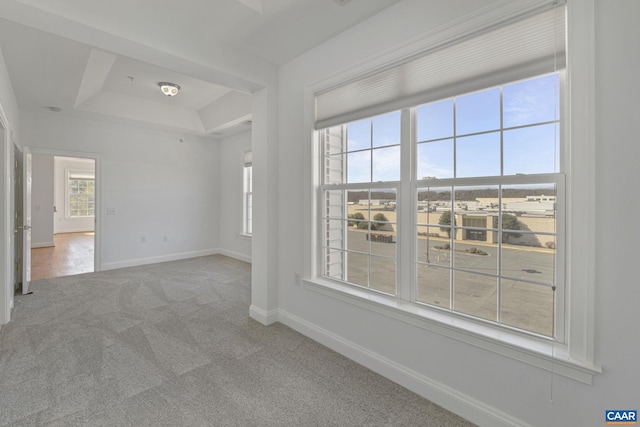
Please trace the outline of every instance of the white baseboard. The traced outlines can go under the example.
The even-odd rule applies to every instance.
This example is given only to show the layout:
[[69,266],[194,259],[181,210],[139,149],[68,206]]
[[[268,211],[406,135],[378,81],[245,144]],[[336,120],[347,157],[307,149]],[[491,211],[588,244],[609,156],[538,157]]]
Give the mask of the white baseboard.
[[141,258],[105,263],[102,264],[101,272],[102,271],[145,265],[191,258],[214,255],[220,254],[223,255],[246,262],[251,263],[251,257],[240,253],[220,248],[216,248],[214,249],[210,249],[198,251],[193,251],[145,258]]
[[480,426],[501,426],[508,427],[529,425],[497,409],[475,399],[460,393],[449,387],[369,350],[344,338],[283,310],[279,309],[277,313],[277,320],[282,323],[337,352],[410,390],[438,405]]
[[206,249],[208,250],[194,251],[165,255],[153,257],[132,259],[107,263],[103,263],[101,270],[103,271],[151,264],[192,258],[213,255],[219,254],[219,249]]
[[249,313],[250,317],[264,325],[268,326],[278,321],[278,310],[265,311],[255,305],[251,305]]
[[55,244],[52,240],[51,242],[31,243],[31,249],[35,248],[54,247],[55,245]]
[[75,228],[68,228],[57,230],[54,231],[54,234],[76,233],[85,232],[95,232],[95,229],[92,227],[79,227]]
[[223,248],[219,248],[218,251],[219,254],[227,256],[244,262],[251,263],[252,261],[251,257],[250,255],[246,255],[241,253],[229,250]]

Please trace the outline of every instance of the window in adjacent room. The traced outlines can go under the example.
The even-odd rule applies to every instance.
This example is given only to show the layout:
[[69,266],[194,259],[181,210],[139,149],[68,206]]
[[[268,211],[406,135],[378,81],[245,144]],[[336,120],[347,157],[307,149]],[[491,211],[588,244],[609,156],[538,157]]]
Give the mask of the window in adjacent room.
[[95,175],[89,172],[75,171],[67,171],[67,217],[72,218],[86,218],[95,216]]
[[243,234],[250,235],[252,234],[252,218],[253,214],[252,209],[253,204],[252,197],[252,151],[246,151],[244,154],[243,183]]

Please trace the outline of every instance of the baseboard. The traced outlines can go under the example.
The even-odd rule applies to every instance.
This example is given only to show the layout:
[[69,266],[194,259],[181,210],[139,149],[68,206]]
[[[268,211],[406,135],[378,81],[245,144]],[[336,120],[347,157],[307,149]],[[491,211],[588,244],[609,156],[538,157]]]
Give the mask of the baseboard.
[[220,249],[217,249],[219,254],[227,256],[244,262],[251,263],[252,261],[251,256],[247,255],[237,252],[222,248],[218,248]]
[[344,338],[283,310],[279,309],[277,313],[277,320],[282,323],[335,351],[387,378],[418,394],[436,404],[480,426],[500,426],[509,427],[529,425],[501,411],[475,399],[460,393],[449,387],[369,350]]
[[58,234],[77,233],[82,233],[80,232],[86,233],[91,232],[95,232],[94,228],[78,227],[80,228],[73,228],[58,230],[54,231],[54,234]]
[[54,247],[55,245],[55,244],[52,240],[51,242],[35,243],[32,242],[31,244],[31,248],[37,248]]
[[208,249],[206,250],[194,251],[144,258],[140,258],[107,263],[103,263],[101,270],[102,271],[138,266],[186,259],[205,256],[215,255],[220,253],[218,249]]
[[267,326],[272,324],[278,321],[278,310],[265,311],[255,305],[251,305],[249,313],[250,317],[262,324]]

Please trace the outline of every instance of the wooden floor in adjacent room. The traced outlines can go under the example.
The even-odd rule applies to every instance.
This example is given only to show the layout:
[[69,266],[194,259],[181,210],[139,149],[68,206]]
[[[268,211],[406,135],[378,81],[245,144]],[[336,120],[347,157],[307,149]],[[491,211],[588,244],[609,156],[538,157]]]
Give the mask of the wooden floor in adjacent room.
[[54,235],[55,247],[35,248],[31,250],[31,280],[39,280],[85,273],[94,271],[94,232],[82,232],[78,233],[63,233]]

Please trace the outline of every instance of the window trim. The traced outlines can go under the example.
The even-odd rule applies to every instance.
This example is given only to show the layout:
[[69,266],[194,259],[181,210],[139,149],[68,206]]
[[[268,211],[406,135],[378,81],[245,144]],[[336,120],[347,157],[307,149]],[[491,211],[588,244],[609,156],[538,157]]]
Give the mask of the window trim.
[[305,259],[303,289],[325,295],[425,329],[591,385],[594,374],[603,372],[601,366],[594,361],[595,307],[595,237],[586,230],[594,230],[595,192],[595,87],[594,66],[595,0],[570,0],[567,5],[567,39],[568,49],[566,114],[569,120],[565,129],[571,141],[580,141],[580,144],[566,144],[564,155],[568,156],[566,214],[565,218],[566,250],[566,345],[503,333],[498,335],[494,327],[472,327],[460,321],[452,322],[450,312],[446,319],[433,318],[413,304],[323,279],[317,270],[323,260],[318,241],[321,235],[320,186],[322,172],[320,168],[321,145],[316,134],[314,112],[315,94],[349,80],[354,79],[448,40],[454,40],[462,34],[468,34],[479,28],[497,23],[550,3],[548,0],[531,0],[518,4],[506,2],[427,33],[424,37],[391,48],[340,72],[309,84],[304,91],[305,113],[304,129],[309,139],[303,150],[308,172],[305,178],[305,186],[312,190],[305,193],[305,230],[304,239]]

